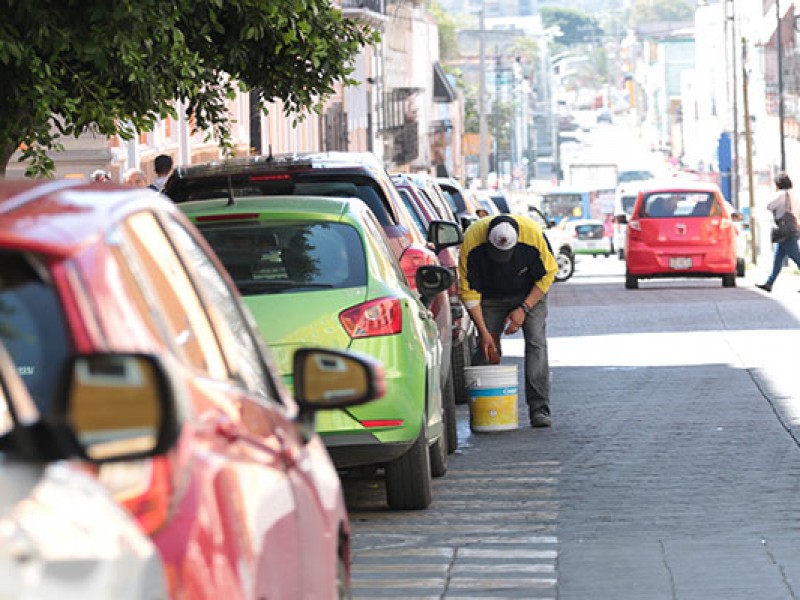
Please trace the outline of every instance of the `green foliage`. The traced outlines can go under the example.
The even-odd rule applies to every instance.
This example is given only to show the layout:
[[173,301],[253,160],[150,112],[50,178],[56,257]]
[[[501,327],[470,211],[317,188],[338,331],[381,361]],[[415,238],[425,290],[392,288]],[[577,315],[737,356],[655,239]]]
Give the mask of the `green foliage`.
[[684,21],[689,21],[693,19],[695,9],[693,8],[694,2],[689,3],[689,0],[634,0],[631,10],[631,14],[630,21],[633,26],[637,26],[643,23],[655,22]]
[[563,34],[554,40],[557,44],[565,46],[573,46],[579,44],[594,42],[603,34],[597,19],[577,9],[544,7],[539,10],[544,28],[558,27]]
[[0,0],[0,159],[0,176],[14,150],[22,144],[31,175],[41,175],[53,171],[45,152],[57,148],[60,136],[76,136],[89,128],[104,136],[116,134],[129,140],[139,131],[150,131],[161,117],[175,116],[173,100],[180,100],[197,130],[205,130],[225,148],[230,148],[230,130],[226,103],[238,89],[257,89],[263,101],[282,100],[287,114],[315,106],[334,91],[335,82],[352,83],[353,61],[362,45],[377,42],[377,34],[346,18],[326,0],[114,0]]
[[442,8],[439,4],[434,2],[430,5],[429,10],[430,14],[434,17],[438,25],[439,35],[439,50],[440,60],[445,61],[450,61],[460,58],[460,53],[457,35],[457,25],[451,16],[446,12]]

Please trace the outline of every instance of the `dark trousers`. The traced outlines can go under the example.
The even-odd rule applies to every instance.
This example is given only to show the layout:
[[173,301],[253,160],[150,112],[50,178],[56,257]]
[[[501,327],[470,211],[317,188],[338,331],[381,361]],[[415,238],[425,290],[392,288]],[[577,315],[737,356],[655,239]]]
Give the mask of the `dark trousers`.
[[[525,344],[525,396],[531,418],[537,411],[549,415],[550,378],[546,331],[547,304],[545,295],[534,307],[527,316],[522,328]],[[521,304],[523,297],[507,299],[482,299],[481,304],[484,320],[489,331],[499,339],[504,329],[505,322],[509,313]],[[479,346],[473,358],[473,365],[478,366],[490,364]]]
[[800,251],[797,238],[789,238],[776,243],[774,254],[773,269],[766,283],[772,285],[777,278],[787,257],[792,259],[799,269],[800,267]]

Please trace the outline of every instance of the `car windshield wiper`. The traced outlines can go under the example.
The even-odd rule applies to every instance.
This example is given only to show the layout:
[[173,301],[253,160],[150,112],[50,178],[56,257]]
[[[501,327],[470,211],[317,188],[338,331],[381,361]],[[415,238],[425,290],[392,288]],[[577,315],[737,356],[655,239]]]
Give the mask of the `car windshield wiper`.
[[250,294],[266,292],[274,293],[301,288],[308,289],[329,289],[334,288],[334,285],[329,283],[319,283],[289,280],[250,280],[246,281],[237,281],[235,282],[241,293],[245,295]]

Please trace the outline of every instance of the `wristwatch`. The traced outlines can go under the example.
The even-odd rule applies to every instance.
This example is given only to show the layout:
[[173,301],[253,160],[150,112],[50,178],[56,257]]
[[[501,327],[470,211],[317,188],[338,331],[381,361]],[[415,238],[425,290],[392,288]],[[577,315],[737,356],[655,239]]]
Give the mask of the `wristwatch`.
[[519,308],[521,308],[525,314],[527,316],[530,312],[532,309],[527,306],[523,301],[521,304],[520,302]]

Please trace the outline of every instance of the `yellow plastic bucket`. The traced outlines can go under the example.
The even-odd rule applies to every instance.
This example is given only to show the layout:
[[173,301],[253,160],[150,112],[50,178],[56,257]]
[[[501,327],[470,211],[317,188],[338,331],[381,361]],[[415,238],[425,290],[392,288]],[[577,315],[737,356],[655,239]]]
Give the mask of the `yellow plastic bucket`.
[[517,406],[518,390],[517,366],[474,366],[465,368],[465,381],[468,394],[470,410],[470,426],[473,432],[486,432],[513,430],[518,428],[518,410]]

